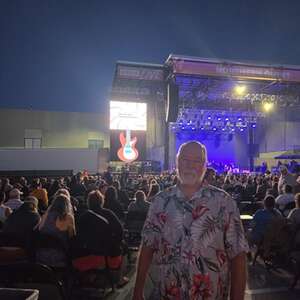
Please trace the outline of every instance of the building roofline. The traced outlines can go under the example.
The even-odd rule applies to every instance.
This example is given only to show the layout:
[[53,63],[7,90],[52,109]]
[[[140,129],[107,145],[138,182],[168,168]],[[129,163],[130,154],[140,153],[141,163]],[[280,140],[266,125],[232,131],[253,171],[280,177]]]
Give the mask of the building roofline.
[[115,63],[118,64],[120,64],[129,66],[133,65],[131,66],[149,67],[162,68],[164,67],[164,64],[159,64],[149,63],[139,62],[127,61],[119,60]]
[[219,58],[221,59],[215,58],[207,58],[192,56],[180,55],[174,54],[170,54],[165,62],[166,64],[173,59],[186,61],[197,62],[214,63],[223,64],[227,64],[244,65],[256,67],[268,67],[284,69],[291,69],[300,70],[300,65],[275,64],[269,63],[258,63],[254,61],[247,61],[233,60],[225,59]]

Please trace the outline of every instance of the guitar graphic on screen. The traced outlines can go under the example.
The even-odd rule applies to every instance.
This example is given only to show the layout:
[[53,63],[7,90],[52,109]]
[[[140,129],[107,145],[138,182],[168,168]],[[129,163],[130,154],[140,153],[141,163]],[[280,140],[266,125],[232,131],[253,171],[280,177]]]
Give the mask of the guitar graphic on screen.
[[137,137],[135,137],[131,140],[130,130],[126,130],[126,137],[125,137],[123,132],[121,132],[119,136],[120,142],[122,146],[118,151],[117,154],[120,160],[121,160],[128,163],[133,161],[137,159],[139,154],[135,146],[137,142]]

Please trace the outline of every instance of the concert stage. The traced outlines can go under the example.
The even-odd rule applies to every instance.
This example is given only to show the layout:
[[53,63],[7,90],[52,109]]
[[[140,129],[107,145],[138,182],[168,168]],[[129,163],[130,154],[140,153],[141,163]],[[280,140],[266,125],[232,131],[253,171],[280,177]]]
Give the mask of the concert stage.
[[172,169],[175,164],[175,157],[178,147],[184,142],[190,140],[197,140],[205,144],[208,150],[208,160],[215,165],[224,164],[236,166],[240,169],[253,170],[255,165],[261,163],[259,155],[263,153],[265,160],[271,159],[274,152],[279,155],[285,151],[300,148],[299,136],[300,128],[300,66],[282,66],[210,59],[174,55],[170,55],[164,64],[160,65],[126,62],[118,62],[116,68],[111,95],[111,101],[141,102],[147,104],[147,128],[145,132],[146,150],[144,159],[163,161],[165,169]]

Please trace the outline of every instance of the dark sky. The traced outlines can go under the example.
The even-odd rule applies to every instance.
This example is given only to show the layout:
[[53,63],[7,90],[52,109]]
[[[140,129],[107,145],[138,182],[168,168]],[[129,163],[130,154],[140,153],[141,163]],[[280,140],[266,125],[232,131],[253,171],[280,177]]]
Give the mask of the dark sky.
[[240,59],[281,64],[300,64],[300,0],[219,0],[182,0],[178,1],[160,0],[138,1],[122,0],[0,0],[0,106],[4,107],[72,111],[104,111],[113,76],[116,60],[125,60],[142,62],[163,63],[170,53],[217,58]]

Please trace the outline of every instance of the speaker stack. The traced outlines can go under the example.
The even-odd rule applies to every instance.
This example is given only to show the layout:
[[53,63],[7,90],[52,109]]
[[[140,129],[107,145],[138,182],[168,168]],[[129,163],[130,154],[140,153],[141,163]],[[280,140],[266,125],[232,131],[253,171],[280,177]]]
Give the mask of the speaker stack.
[[166,121],[167,123],[172,122],[176,122],[177,120],[178,115],[179,95],[179,89],[177,85],[172,81],[170,81],[167,86],[167,90],[166,109]]

